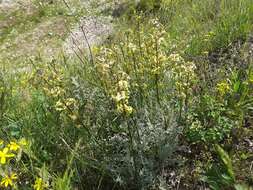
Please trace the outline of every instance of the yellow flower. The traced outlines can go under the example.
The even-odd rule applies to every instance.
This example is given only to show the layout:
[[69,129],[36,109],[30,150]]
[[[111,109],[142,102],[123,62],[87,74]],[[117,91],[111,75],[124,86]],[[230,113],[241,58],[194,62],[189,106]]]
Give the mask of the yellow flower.
[[6,158],[10,158],[16,156],[14,154],[10,153],[11,154],[8,153],[9,149],[8,148],[4,148],[1,152],[0,150],[0,162],[1,164],[5,164],[6,162]]
[[124,104],[124,108],[127,115],[131,115],[133,111],[133,108],[131,106],[125,105]]
[[122,90],[129,88],[128,87],[128,82],[124,80],[120,80],[118,83],[119,88]]
[[65,102],[67,106],[70,106],[76,104],[76,100],[73,98],[68,98],[68,100],[67,98]]
[[16,151],[21,147],[15,142],[12,141],[7,145],[10,150],[13,151],[11,150]]
[[57,97],[64,93],[64,92],[60,87],[56,87],[50,90],[50,94],[54,97]]
[[121,91],[116,93],[118,94],[116,96],[112,96],[112,98],[113,98],[115,102],[120,102],[122,100],[127,99],[127,93],[125,91]]
[[201,52],[205,55],[208,55],[210,53],[207,51]]
[[46,186],[46,184],[44,183],[42,178],[38,178],[38,176],[35,181],[34,186],[33,185],[34,190],[43,190]]
[[222,83],[218,83],[216,88],[217,88],[218,91],[222,96],[226,94],[230,89],[230,87],[228,83],[226,82],[220,82]]
[[4,142],[1,138],[0,141],[0,145],[3,145]]
[[56,102],[55,109],[58,111],[62,111],[66,109],[66,107],[60,100]]
[[13,180],[16,180],[17,178],[17,174],[15,173],[11,174],[10,176],[6,175],[1,181],[1,186],[8,187],[9,186],[13,186]]
[[169,60],[173,62],[182,62],[183,60],[183,58],[178,54],[172,54],[169,56]]
[[132,114],[134,110],[133,109],[132,107],[126,104],[117,104],[117,111],[120,113],[124,113],[128,116]]

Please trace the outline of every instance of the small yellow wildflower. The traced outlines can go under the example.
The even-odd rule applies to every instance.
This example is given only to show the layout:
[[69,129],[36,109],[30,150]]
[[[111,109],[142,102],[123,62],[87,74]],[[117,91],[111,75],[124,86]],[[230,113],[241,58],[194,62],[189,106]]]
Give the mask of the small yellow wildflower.
[[170,61],[175,62],[182,62],[183,60],[183,58],[178,54],[172,53],[174,54],[172,54],[168,57]]
[[127,94],[127,92],[125,91],[121,91],[116,93],[118,94],[116,96],[112,96],[112,97],[116,103],[121,101],[122,100],[128,99]]
[[125,89],[129,88],[128,87],[128,82],[124,80],[120,80],[118,83],[119,88],[124,90]]
[[125,105],[124,104],[124,108],[127,115],[131,115],[133,111],[133,108],[131,106]]
[[1,164],[5,164],[6,162],[6,158],[10,158],[16,156],[14,154],[10,153],[8,153],[9,149],[8,148],[4,148],[1,152],[0,150],[0,162]]
[[206,56],[210,53],[208,51],[204,51],[202,52],[204,56],[205,54]]
[[1,138],[0,141],[0,145],[3,145],[4,142]]
[[67,98],[65,102],[67,106],[75,105],[76,104],[76,100],[73,98]]
[[16,151],[21,148],[20,147],[16,142],[15,142],[12,141],[7,145],[10,150],[12,151]]
[[33,185],[34,190],[42,190],[46,187],[45,183],[44,183],[42,178],[38,178],[38,176],[35,181],[34,186]]
[[133,112],[133,108],[130,106],[126,104],[118,104],[117,107],[117,111],[120,113],[124,113],[128,116],[132,114]]
[[62,111],[66,109],[66,107],[60,100],[58,101],[57,101],[55,105],[55,109],[58,111]]
[[217,89],[218,91],[222,96],[226,94],[230,89],[230,87],[228,83],[226,82],[222,82],[217,84]]
[[64,93],[63,89],[62,89],[59,87],[55,87],[56,88],[52,88],[50,91],[50,93],[53,97],[57,97],[63,94]]
[[8,187],[9,186],[13,186],[13,180],[16,180],[17,178],[17,174],[15,173],[11,174],[10,176],[6,175],[1,181],[1,186]]

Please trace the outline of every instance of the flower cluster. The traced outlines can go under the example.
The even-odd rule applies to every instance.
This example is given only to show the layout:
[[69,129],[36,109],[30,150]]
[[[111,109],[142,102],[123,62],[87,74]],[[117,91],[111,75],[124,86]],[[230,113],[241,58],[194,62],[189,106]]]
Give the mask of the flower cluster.
[[187,95],[190,95],[192,90],[191,89],[191,88],[195,83],[197,79],[197,76],[195,72],[196,68],[196,65],[192,62],[185,61],[179,54],[171,54],[168,59],[169,59],[170,63],[172,63],[171,69],[174,80],[175,80],[175,84],[177,95],[180,98],[185,99]]
[[133,112],[133,108],[129,105],[129,97],[130,93],[129,86],[129,80],[130,78],[127,73],[121,70],[123,70],[120,64],[116,64],[116,59],[117,55],[115,53],[116,49],[111,49],[102,47],[99,52],[96,62],[96,68],[101,80],[101,82],[106,92],[113,100],[116,106],[117,112],[124,114],[129,115]]
[[43,190],[49,186],[43,181],[44,180],[40,177],[36,177],[36,178],[35,182],[33,186],[34,190]]
[[195,72],[196,68],[195,63],[185,60],[183,57],[176,53],[168,54],[169,36],[167,36],[164,27],[156,20],[152,20],[147,24],[150,25],[149,30],[146,30],[145,25],[139,24],[135,30],[129,30],[118,40],[121,42],[113,44],[109,47],[102,47],[96,55],[96,71],[99,73],[100,79],[105,90],[113,99],[116,105],[118,112],[123,112],[132,113],[133,108],[129,106],[130,92],[129,87],[130,85],[134,91],[130,93],[141,98],[151,99],[155,96],[158,103],[162,100],[168,97],[168,87],[173,83],[176,94],[176,98],[178,98],[182,101],[192,94],[192,88],[197,80],[197,76]]
[[148,48],[144,51],[146,52],[146,57],[149,57],[150,68],[151,74],[156,75],[162,75],[164,72],[166,68],[168,61],[165,49],[163,48],[167,46],[167,41],[166,43],[165,36],[166,32],[162,25],[156,20],[151,20],[152,27],[153,31],[147,36],[144,36],[145,41],[146,40],[150,37],[151,40],[146,42],[148,43],[147,44],[145,48]]
[[[99,74],[102,85],[108,94],[112,97],[116,104],[118,112],[124,112],[131,113],[133,109],[128,103],[130,92],[129,87],[130,86],[138,92],[131,93],[137,95],[142,98],[147,98],[150,94],[154,93],[158,96],[160,96],[160,91],[163,91],[164,84],[163,81],[168,65],[168,61],[166,53],[167,42],[165,28],[155,19],[146,24],[150,26],[148,30],[137,17],[138,26],[134,29],[128,30],[120,36],[119,42],[111,44],[109,47],[101,47],[96,53],[96,70]],[[123,72],[128,77],[121,77]]]
[[9,175],[5,175],[2,179],[1,182],[1,186],[6,187],[4,188],[8,188],[10,185],[10,187],[14,186],[14,181],[18,180],[16,179],[18,178],[16,173],[13,173]]
[[230,91],[230,86],[228,82],[226,81],[222,82],[221,82],[217,84],[216,88],[220,95],[223,96]]
[[71,97],[71,95],[66,89],[66,81],[67,81],[64,77],[63,71],[61,67],[51,66],[50,65],[46,67],[45,66],[41,68],[39,73],[35,71],[35,77],[42,87],[44,94],[52,101],[53,101],[54,106],[53,108],[62,115],[67,115],[68,118],[75,122],[79,116],[78,111],[78,102],[75,98]]
[[22,148],[27,145],[27,143],[25,139],[22,139],[18,141],[12,141],[6,144],[1,139],[0,144],[1,148],[0,153],[0,158],[1,170],[3,171],[1,174],[2,180],[1,178],[0,186],[4,188],[14,187],[16,184],[16,180],[18,179],[18,175],[17,174],[14,170],[17,170],[10,164],[10,160],[14,159],[17,161],[19,161],[18,156],[19,155],[22,153]]
[[[121,113],[126,113],[124,114],[129,115],[133,112],[133,108],[130,106],[129,105],[129,93],[130,95],[129,88],[129,84],[127,78],[127,76],[125,80],[123,79],[117,82],[116,87],[112,95],[112,97],[116,105],[117,109],[118,112]],[[122,74],[123,76],[126,74]]]

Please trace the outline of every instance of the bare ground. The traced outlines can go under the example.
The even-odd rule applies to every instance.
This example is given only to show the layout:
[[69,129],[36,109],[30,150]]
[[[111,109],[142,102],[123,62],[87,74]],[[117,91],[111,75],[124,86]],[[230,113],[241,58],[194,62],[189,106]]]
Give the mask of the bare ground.
[[105,38],[111,34],[113,30],[113,26],[111,20],[111,18],[107,17],[99,17],[92,16],[88,17],[84,17],[78,25],[71,31],[64,44],[64,49],[67,54],[72,54],[79,51],[80,49],[83,50],[88,48],[88,45],[93,46],[99,45],[103,42]]
[[[87,49],[87,42],[91,46],[97,45],[103,42],[104,39],[113,32],[112,17],[94,16],[92,11],[97,11],[93,9],[89,14],[91,16],[85,16],[74,26],[69,29],[67,29],[65,20],[61,17],[57,18],[51,18],[43,20],[35,26],[22,33],[17,34],[14,39],[6,39],[0,46],[0,59],[6,59],[15,60],[22,57],[28,58],[39,54],[47,58],[51,58],[63,51],[69,55],[74,55],[74,52],[78,49]],[[24,10],[24,14],[28,14],[32,12],[32,7],[22,1],[6,0],[0,0],[0,13],[8,14],[18,9],[23,8]],[[7,20],[0,20],[0,33],[2,28],[10,26],[12,22],[16,21],[10,18]],[[91,9],[92,4],[95,1],[91,0],[84,2],[84,8]],[[96,10],[100,11],[106,7],[102,0]],[[85,40],[85,34],[87,38]]]

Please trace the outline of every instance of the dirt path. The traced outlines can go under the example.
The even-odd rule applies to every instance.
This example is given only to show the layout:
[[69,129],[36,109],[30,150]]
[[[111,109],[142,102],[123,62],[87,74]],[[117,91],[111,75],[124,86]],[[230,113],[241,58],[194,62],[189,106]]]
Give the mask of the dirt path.
[[[87,41],[92,46],[102,43],[106,37],[113,32],[112,18],[108,16],[103,16],[99,13],[107,7],[103,4],[103,0],[99,1],[98,7],[94,6],[97,1],[92,0],[88,0],[83,3],[87,13],[84,17],[79,20],[81,21],[68,29],[66,21],[63,16],[51,17],[40,20],[38,23],[31,27],[27,27],[24,31],[20,32],[13,28],[9,36],[0,44],[0,61],[5,60],[19,62],[23,62],[24,59],[34,56],[39,55],[48,59],[50,59],[62,52],[64,52],[69,55],[74,55],[74,52],[78,49],[87,49]],[[27,6],[27,0],[25,4],[19,0],[0,0],[0,14],[13,12],[23,6]],[[12,26],[12,22],[15,22],[15,18],[14,18],[0,20],[0,25],[3,29]],[[27,15],[33,10],[23,9],[26,11],[22,11],[22,14]],[[85,40],[84,30],[87,38]],[[0,28],[0,35],[1,33],[1,27]],[[15,63],[16,65],[20,63]]]
[[68,54],[73,54],[81,49],[82,50],[84,50],[88,48],[88,44],[92,47],[100,44],[103,43],[104,39],[109,36],[112,32],[113,30],[113,26],[111,21],[112,19],[108,17],[100,17],[90,16],[88,17],[84,17],[78,25],[73,29],[72,30],[70,34],[67,38],[63,46],[64,47],[64,51]]
[[112,6],[111,4],[108,4],[106,0],[102,0],[98,1],[90,0],[84,2],[84,6],[87,11],[87,15],[83,17],[77,25],[72,29],[63,46],[64,48],[65,53],[70,54],[74,54],[80,50],[84,50],[88,48],[88,44],[92,47],[100,44],[103,43],[104,39],[110,35],[113,31],[113,23],[112,25],[113,18],[110,16],[105,16],[100,13]]
[[[64,26],[64,19],[60,18],[52,18],[48,20],[46,20],[38,24],[33,28],[27,31],[16,36],[15,39],[11,39],[10,41],[6,40],[4,44],[0,46],[0,52],[4,52],[4,57],[7,57],[12,58],[10,57],[16,58],[24,56],[32,56],[39,53],[43,55],[52,56],[57,52],[60,46],[59,44],[61,40],[60,39],[67,32],[65,27]],[[60,38],[59,39],[57,43],[56,38]]]

